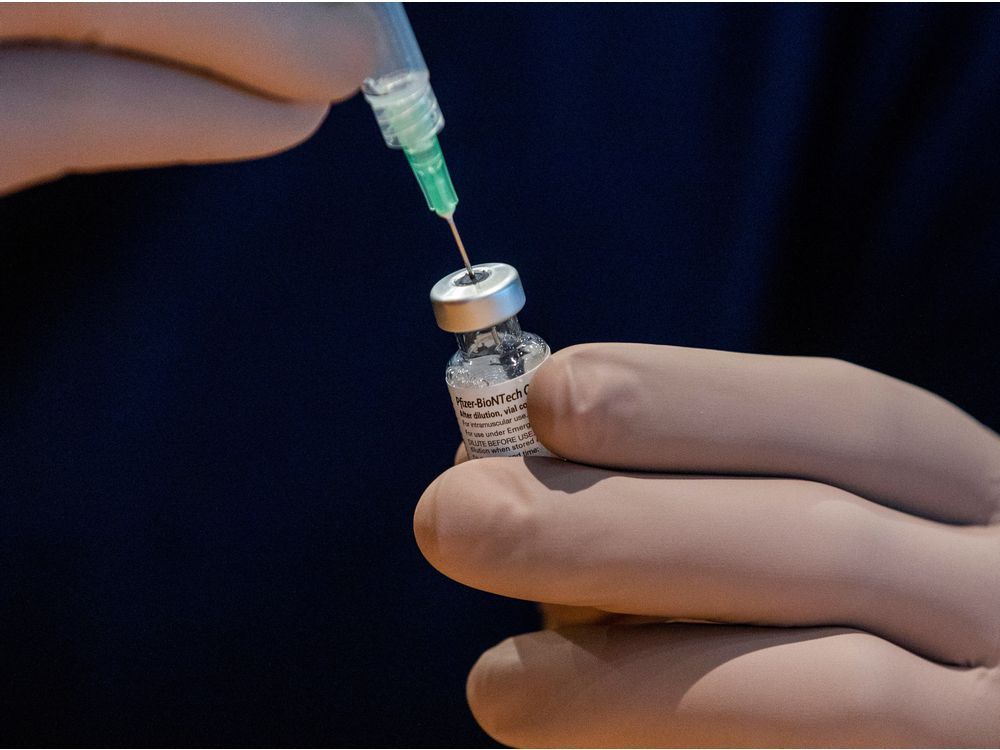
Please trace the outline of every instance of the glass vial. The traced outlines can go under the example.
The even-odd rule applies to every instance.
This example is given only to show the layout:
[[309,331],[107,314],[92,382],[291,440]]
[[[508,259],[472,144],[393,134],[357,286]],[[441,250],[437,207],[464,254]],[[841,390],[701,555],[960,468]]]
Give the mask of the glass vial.
[[527,397],[533,375],[550,354],[549,346],[537,335],[521,330],[517,317],[526,300],[517,270],[507,264],[492,263],[473,266],[474,281],[464,269],[441,279],[431,290],[431,301],[439,328],[456,334],[459,349],[448,361],[445,378],[469,458],[495,456],[552,456],[536,439],[528,420]]

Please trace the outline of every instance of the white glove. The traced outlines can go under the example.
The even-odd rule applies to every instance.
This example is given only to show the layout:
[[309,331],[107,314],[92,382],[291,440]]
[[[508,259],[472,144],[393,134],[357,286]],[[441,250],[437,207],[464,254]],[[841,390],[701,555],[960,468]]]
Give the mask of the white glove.
[[[622,344],[594,344],[556,353],[535,376],[527,405],[534,430],[546,447],[569,460],[497,458],[468,461],[445,472],[427,489],[415,513],[415,532],[422,552],[438,570],[467,585],[507,596],[545,602],[549,629],[508,639],[482,656],[469,677],[468,698],[479,723],[500,742],[526,746],[996,746],[1000,739],[1000,438],[954,406],[919,388],[841,361]],[[722,624],[676,623],[677,618]]]
[[324,119],[329,103],[352,96],[369,70],[375,43],[369,20],[352,4],[100,3],[17,3],[0,5],[0,194],[71,173],[131,167],[235,160],[258,157],[286,149],[309,137]]

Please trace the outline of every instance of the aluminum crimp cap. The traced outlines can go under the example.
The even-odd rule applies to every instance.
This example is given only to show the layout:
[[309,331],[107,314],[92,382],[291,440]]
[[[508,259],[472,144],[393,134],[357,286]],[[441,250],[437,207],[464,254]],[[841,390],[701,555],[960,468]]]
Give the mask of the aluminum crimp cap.
[[517,270],[511,266],[503,263],[486,263],[472,266],[476,281],[472,281],[465,269],[454,272],[438,281],[431,290],[430,297],[437,323],[443,330],[456,333],[465,333],[489,328],[517,314],[525,305],[525,295]]

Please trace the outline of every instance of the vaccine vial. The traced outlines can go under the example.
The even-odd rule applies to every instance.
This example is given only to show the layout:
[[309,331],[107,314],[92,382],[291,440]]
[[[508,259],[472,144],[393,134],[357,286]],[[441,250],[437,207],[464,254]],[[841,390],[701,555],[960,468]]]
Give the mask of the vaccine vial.
[[534,374],[550,354],[549,346],[539,336],[521,330],[517,317],[525,302],[525,295],[517,270],[504,263],[486,263],[472,267],[473,279],[465,269],[450,274],[435,284],[430,295],[436,320],[440,328],[456,335],[458,350],[447,363],[445,379],[468,455],[472,459],[492,456],[553,456],[536,438],[528,421],[527,396]]

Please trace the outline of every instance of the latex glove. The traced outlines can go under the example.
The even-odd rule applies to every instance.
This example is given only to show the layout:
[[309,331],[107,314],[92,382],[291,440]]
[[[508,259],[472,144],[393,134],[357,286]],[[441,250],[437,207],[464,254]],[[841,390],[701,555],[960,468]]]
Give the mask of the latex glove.
[[369,70],[373,52],[373,30],[357,7],[347,4],[280,4],[12,3],[0,6],[0,194],[71,172],[86,172],[117,168],[235,160],[262,156],[291,147],[311,135],[324,118],[330,102],[352,96]]
[[[1000,631],[1000,438],[954,406],[919,388],[841,361],[622,344],[594,344],[558,352],[538,372],[529,399],[529,417],[542,443],[569,460],[494,458],[467,462],[445,472],[427,489],[415,513],[415,532],[423,554],[441,572],[468,585],[507,596],[551,603],[555,619],[599,622],[528,634],[505,641],[480,657],[468,680],[468,700],[481,726],[502,743],[538,746],[859,746],[995,746],[1000,740],[1000,685],[997,672]],[[673,617],[733,625],[663,623]],[[594,610],[639,618],[592,617]]]

